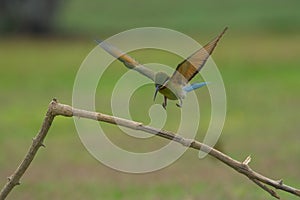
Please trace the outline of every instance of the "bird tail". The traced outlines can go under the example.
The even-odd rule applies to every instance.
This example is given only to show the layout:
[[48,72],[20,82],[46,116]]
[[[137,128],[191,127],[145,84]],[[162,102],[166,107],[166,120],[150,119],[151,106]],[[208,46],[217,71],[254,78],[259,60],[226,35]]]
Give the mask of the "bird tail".
[[187,92],[190,92],[194,90],[202,87],[210,83],[206,82],[202,82],[200,83],[196,83],[189,85],[188,85],[182,88]]

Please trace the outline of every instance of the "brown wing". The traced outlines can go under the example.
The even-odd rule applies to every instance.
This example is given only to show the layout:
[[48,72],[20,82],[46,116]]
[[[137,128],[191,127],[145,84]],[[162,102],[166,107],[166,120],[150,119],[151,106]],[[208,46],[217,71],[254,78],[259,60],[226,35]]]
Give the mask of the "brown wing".
[[201,69],[204,65],[216,46],[218,42],[225,32],[226,32],[227,28],[227,26],[218,36],[199,50],[194,53],[193,54],[178,65],[170,80],[182,85],[183,84],[185,84],[191,80]]
[[102,48],[110,54],[116,58],[124,64],[127,68],[132,69],[137,71],[143,75],[154,81],[155,77],[155,72],[154,72],[148,68],[142,65],[125,53],[108,43],[104,41],[97,41]]

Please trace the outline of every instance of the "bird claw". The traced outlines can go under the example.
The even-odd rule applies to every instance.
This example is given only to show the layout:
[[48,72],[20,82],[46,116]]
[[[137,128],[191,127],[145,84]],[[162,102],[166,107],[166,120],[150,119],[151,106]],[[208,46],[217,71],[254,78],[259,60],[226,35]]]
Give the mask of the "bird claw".
[[162,103],[163,108],[166,110],[166,104],[164,103]]
[[183,100],[179,99],[179,103],[176,103],[176,106],[180,108],[182,107],[182,101]]
[[164,100],[162,104],[163,108],[166,110],[167,103],[167,99],[164,95]]

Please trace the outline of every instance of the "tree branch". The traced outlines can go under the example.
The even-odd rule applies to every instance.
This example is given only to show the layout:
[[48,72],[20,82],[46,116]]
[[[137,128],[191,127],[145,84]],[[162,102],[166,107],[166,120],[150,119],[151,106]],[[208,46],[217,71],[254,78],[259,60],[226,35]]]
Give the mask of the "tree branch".
[[257,185],[274,197],[280,199],[279,195],[268,186],[270,186],[276,189],[282,190],[300,197],[300,190],[284,184],[282,180],[274,180],[264,176],[256,172],[249,167],[251,159],[250,155],[242,163],[209,146],[194,140],[188,139],[181,136],[165,130],[161,130],[148,126],[143,125],[142,123],[120,118],[100,113],[77,109],[67,105],[58,103],[56,99],[53,99],[50,104],[44,120],[41,129],[37,135],[33,140],[33,142],[24,159],[14,173],[8,178],[8,182],[5,184],[0,193],[0,200],[4,200],[15,186],[20,184],[20,179],[29,166],[40,147],[43,146],[43,142],[52,123],[55,117],[61,115],[59,116],[71,117],[75,116],[104,122],[112,124],[117,124],[129,128],[142,131],[162,137],[176,142],[188,147],[205,152],[242,174],[246,176]]
[[16,185],[20,185],[20,179],[23,175],[29,166],[36,154],[38,150],[41,146],[45,147],[44,143],[43,142],[54,119],[55,115],[52,111],[53,106],[57,103],[54,99],[50,104],[41,128],[36,137],[32,139],[32,144],[24,158],[14,173],[9,177],[8,178],[8,182],[5,184],[0,193],[0,200],[4,200],[6,197],[10,192]]

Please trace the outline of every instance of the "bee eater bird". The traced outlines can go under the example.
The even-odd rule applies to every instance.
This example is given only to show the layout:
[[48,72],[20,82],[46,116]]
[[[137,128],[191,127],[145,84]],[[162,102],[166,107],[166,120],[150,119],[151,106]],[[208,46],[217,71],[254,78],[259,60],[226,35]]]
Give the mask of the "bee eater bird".
[[154,81],[156,89],[154,95],[154,102],[158,92],[164,96],[164,100],[162,104],[163,108],[166,109],[167,103],[167,99],[174,100],[179,100],[179,103],[175,104],[179,107],[183,106],[182,105],[182,101],[186,96],[187,92],[189,92],[204,86],[208,84],[205,82],[189,84],[188,83],[202,68],[206,62],[209,57],[212,53],[218,42],[223,35],[227,29],[227,26],[220,34],[207,44],[187,58],[180,63],[171,77],[164,72],[155,72],[146,67],[135,60],[125,53],[110,44],[104,41],[96,40],[103,49],[123,63],[127,68],[132,69],[136,71]]

